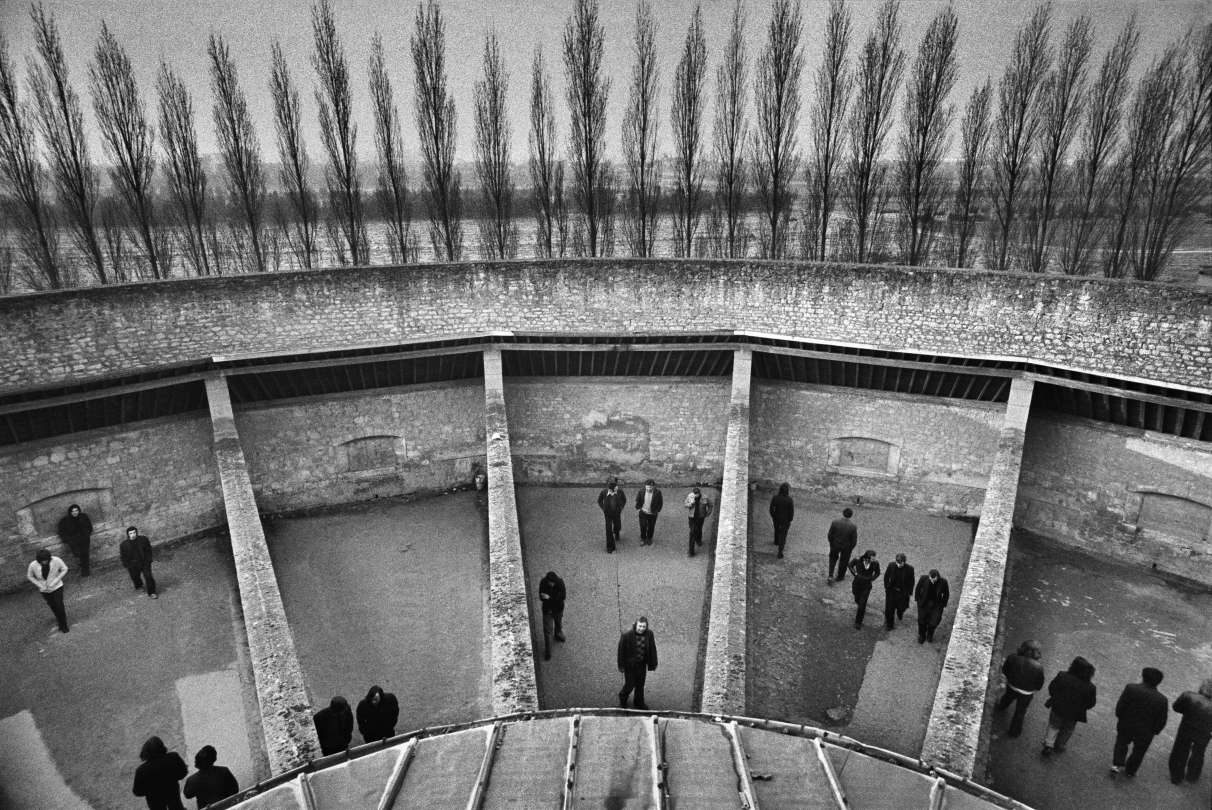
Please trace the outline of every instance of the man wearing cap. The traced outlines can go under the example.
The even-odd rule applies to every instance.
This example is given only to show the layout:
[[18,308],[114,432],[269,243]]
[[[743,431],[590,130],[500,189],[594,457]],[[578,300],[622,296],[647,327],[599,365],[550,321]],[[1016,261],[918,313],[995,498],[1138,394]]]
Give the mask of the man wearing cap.
[[620,541],[621,525],[621,514],[626,502],[625,493],[619,488],[617,476],[608,478],[607,486],[600,493],[598,497],[598,505],[602,509],[605,519],[607,546],[607,553],[615,553],[616,543]]
[[663,506],[663,497],[660,489],[655,486],[654,480],[650,478],[645,481],[644,488],[638,492],[635,505],[639,515],[639,521],[641,545],[651,545],[657,518]]
[[936,569],[931,569],[928,574],[921,577],[916,587],[915,595],[918,611],[918,643],[933,642],[934,631],[941,622],[942,614],[949,600],[949,586],[947,580],[941,576]]

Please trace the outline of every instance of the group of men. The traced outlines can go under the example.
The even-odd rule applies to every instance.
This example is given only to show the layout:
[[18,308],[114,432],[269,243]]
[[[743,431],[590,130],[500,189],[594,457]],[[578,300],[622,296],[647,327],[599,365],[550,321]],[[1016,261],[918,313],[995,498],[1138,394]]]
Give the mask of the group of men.
[[[599,494],[597,502],[604,515],[607,553],[614,553],[621,539],[622,513],[628,501],[625,492],[620,488],[618,478],[611,476]],[[649,546],[653,544],[656,522],[664,504],[662,492],[650,477],[636,494],[634,505],[639,518],[640,546]],[[683,505],[687,512],[689,525],[688,542],[688,557],[696,556],[696,549],[702,546],[703,524],[713,511],[713,505],[708,497],[704,495],[699,487],[693,487]]]
[[[141,764],[136,768],[132,791],[135,796],[144,798],[149,810],[183,810],[181,795],[188,799],[195,799],[200,810],[239,793],[238,781],[228,768],[217,765],[218,753],[213,746],[205,745],[196,752],[194,759],[196,772],[186,778],[188,770],[183,758],[174,751],[168,751],[160,736],[152,736],[144,743],[140,752]],[[184,778],[183,790],[179,783]]]
[[399,717],[399,703],[395,694],[386,692],[379,686],[375,685],[370,688],[366,696],[358,704],[355,715],[345,697],[339,695],[332,698],[328,706],[316,712],[313,718],[322,755],[326,756],[346,751],[351,743],[355,722],[365,744],[394,737]]

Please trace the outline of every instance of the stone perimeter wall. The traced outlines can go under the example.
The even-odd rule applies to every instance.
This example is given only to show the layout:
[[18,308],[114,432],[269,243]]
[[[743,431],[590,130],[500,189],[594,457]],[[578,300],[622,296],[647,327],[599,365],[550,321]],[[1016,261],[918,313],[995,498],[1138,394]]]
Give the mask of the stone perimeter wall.
[[0,393],[201,360],[217,355],[307,352],[496,330],[587,333],[704,332],[745,330],[903,351],[1032,359],[1102,373],[1206,388],[1212,359],[1212,290],[1087,278],[1018,275],[966,270],[800,263],[668,260],[531,261],[362,268],[175,280],[0,298]]

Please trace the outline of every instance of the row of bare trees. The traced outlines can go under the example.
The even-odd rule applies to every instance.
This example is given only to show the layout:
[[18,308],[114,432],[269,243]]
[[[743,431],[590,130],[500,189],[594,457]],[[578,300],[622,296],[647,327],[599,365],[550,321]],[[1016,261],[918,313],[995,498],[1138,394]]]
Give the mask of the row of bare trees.
[[[664,101],[656,19],[649,0],[637,0],[619,167],[605,149],[610,79],[605,66],[605,35],[597,0],[573,0],[560,51],[566,89],[567,139],[560,141],[560,114],[547,61],[538,47],[531,65],[526,190],[516,188],[514,141],[507,95],[511,78],[495,32],[487,33],[473,104],[478,246],[484,259],[514,258],[520,242],[519,206],[534,211],[536,256],[612,256],[618,242],[634,257],[652,257],[667,218],[674,256],[758,257],[928,264],[1155,279],[1206,203],[1212,154],[1212,24],[1198,27],[1157,55],[1133,84],[1140,33],[1131,19],[1098,59],[1092,22],[1082,15],[1055,32],[1050,3],[1038,6],[1015,34],[1004,74],[977,87],[960,112],[952,95],[958,80],[959,20],[950,5],[936,13],[913,54],[904,47],[899,0],[885,0],[861,43],[845,0],[830,0],[819,63],[808,71],[800,0],[775,0],[756,58],[750,56],[744,0],[736,0],[711,89],[702,12],[694,10]],[[383,221],[392,262],[417,261],[420,250],[405,162],[406,142],[381,36],[374,35],[367,69],[377,158],[372,190],[363,190],[353,78],[331,0],[312,6],[314,92],[323,161],[323,188],[314,188],[299,87],[276,41],[269,50],[279,194],[267,191],[269,170],[230,47],[219,33],[208,38],[211,110],[222,170],[212,185],[199,150],[192,94],[170,64],[162,61],[155,81],[159,117],[149,114],[125,49],[104,23],[88,68],[88,85],[112,191],[102,194],[101,168],[89,152],[83,104],[73,88],[56,21],[38,2],[29,10],[37,47],[22,80],[0,32],[0,176],[4,181],[0,282],[37,289],[189,274],[267,271],[283,265],[369,264],[368,216]],[[443,13],[437,0],[422,0],[409,39],[414,79],[415,151],[421,153],[421,199],[433,256],[451,262],[467,256],[456,106],[448,87]],[[660,130],[667,120],[672,150],[662,156]],[[714,93],[714,115],[708,137],[707,102]]]

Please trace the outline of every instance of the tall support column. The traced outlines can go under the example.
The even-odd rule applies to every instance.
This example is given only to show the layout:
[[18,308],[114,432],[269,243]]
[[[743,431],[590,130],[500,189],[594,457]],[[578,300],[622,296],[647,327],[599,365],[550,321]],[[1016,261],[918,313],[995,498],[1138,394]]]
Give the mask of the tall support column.
[[259,515],[234,419],[226,377],[219,375],[205,379],[215,441],[215,451],[238,582],[263,731],[271,771],[275,776],[321,755],[300,666]]
[[972,779],[975,769],[1005,577],[1006,565],[1023,452],[1024,436],[1034,385],[1030,380],[1014,379],[978,527],[922,751],[923,760]]
[[499,715],[538,710],[538,699],[528,601],[526,591],[509,435],[504,395],[501,351],[494,348],[484,350],[489,527],[489,558],[493,715]]
[[741,349],[734,352],[731,395],[726,442],[723,478],[719,507],[715,558],[701,706],[704,713],[741,715],[745,714],[747,666],[746,652],[748,536],[748,512],[750,395],[752,350]]

